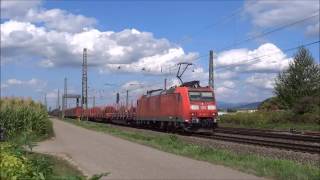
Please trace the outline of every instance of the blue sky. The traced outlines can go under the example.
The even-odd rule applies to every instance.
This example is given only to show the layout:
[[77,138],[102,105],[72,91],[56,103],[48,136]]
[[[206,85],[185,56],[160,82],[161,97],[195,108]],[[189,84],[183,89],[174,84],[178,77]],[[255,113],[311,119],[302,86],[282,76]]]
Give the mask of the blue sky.
[[[82,48],[88,48],[89,78],[90,96],[97,96],[96,103],[100,105],[109,104],[115,101],[115,93],[130,89],[130,99],[134,100],[148,89],[163,87],[163,78],[167,76],[170,86],[178,82],[173,75],[176,62],[189,61],[195,64],[184,76],[185,80],[201,80],[203,85],[207,85],[208,59],[208,52],[211,48],[217,53],[215,87],[218,101],[231,102],[250,102],[259,101],[271,96],[274,79],[278,72],[285,69],[291,60],[295,51],[284,52],[283,50],[312,42],[319,41],[319,2],[311,0],[301,1],[154,1],[69,1],[65,2],[55,1],[23,1],[2,1],[1,9],[1,96],[12,96],[31,97],[41,101],[46,92],[50,107],[56,107],[57,89],[63,90],[63,79],[67,76],[70,93],[81,93],[81,74]],[[315,15],[310,19],[276,32],[234,46],[233,44],[263,32],[269,31],[281,26]],[[319,64],[319,42],[308,47]],[[258,63],[249,63],[252,58],[259,58]],[[162,67],[167,73],[159,71]],[[75,104],[70,101],[70,105]]]

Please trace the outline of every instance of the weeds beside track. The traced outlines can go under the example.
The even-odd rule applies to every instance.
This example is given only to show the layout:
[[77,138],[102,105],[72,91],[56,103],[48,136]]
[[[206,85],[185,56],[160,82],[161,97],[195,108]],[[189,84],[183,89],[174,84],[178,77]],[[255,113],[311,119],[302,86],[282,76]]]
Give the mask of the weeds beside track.
[[226,150],[216,149],[204,146],[189,143],[179,138],[175,135],[162,133],[151,133],[123,130],[113,127],[108,124],[85,121],[78,121],[71,119],[66,119],[67,122],[89,129],[114,135],[128,140],[146,145],[168,152],[200,160],[207,161],[211,163],[219,164],[234,168],[235,169],[260,176],[270,177],[276,179],[318,179],[320,176],[319,172],[319,167],[307,164],[301,164],[290,160],[276,159],[261,156],[253,154],[239,154]]

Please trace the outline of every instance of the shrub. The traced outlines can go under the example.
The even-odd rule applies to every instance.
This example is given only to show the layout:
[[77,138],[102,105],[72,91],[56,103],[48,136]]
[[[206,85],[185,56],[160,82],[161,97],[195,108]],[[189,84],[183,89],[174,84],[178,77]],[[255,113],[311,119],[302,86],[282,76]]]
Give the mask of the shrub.
[[272,112],[262,111],[258,111],[256,112],[248,113],[244,112],[240,112],[232,114],[227,114],[220,116],[220,122],[233,124],[251,126],[258,125],[262,125],[272,123],[280,123],[289,122],[294,116],[292,112],[288,111],[278,111]]
[[23,155],[18,147],[10,143],[1,143],[0,146],[0,178],[3,179],[17,179],[26,177],[28,173],[28,169],[27,160]]
[[20,157],[17,157],[7,152],[1,152],[0,155],[0,175],[1,179],[17,179],[26,177],[26,175],[28,171],[27,166],[24,159]]
[[52,163],[49,162],[48,159],[29,154],[28,157],[24,150],[14,143],[4,142],[6,143],[0,143],[0,179],[45,179],[51,175],[52,175]]
[[293,111],[297,114],[311,113],[315,113],[319,114],[320,113],[319,108],[320,110],[320,97],[315,97],[307,96],[298,100],[293,106]]
[[308,123],[315,123],[319,124],[320,122],[320,114],[318,113],[307,113],[297,116],[298,119],[303,122]]
[[265,100],[258,106],[258,110],[271,111],[275,111],[283,109],[285,109],[285,107],[281,104],[280,100],[276,97],[272,97],[270,98],[269,98]]

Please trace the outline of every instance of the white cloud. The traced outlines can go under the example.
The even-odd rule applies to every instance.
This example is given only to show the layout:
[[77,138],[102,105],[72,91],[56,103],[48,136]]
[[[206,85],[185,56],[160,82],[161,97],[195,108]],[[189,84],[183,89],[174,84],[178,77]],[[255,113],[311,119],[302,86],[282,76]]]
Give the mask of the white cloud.
[[306,32],[305,32],[307,36],[313,36],[317,37],[318,36],[319,38],[320,31],[319,33],[320,29],[319,22],[317,23],[316,24],[307,26]]
[[47,82],[45,81],[34,78],[33,78],[29,80],[21,80],[13,78],[9,79],[7,79],[6,83],[5,83],[2,85],[6,88],[19,86],[24,87],[28,87],[32,88],[36,91],[39,92],[43,91],[43,89],[47,86]]
[[232,81],[223,81],[222,84],[224,87],[231,89],[235,87],[235,83]]
[[124,90],[130,90],[130,91],[139,89],[140,88],[145,86],[144,83],[140,82],[136,80],[131,81],[127,82],[121,86],[121,89]]
[[237,75],[237,73],[233,71],[225,71],[221,72],[215,73],[215,79],[222,80],[227,79],[231,79],[236,77]]
[[[302,22],[300,27],[307,27],[307,33],[309,28],[316,27],[316,25],[319,21],[319,0],[313,0],[303,1],[299,0],[283,1],[267,1],[269,0],[263,1],[250,1],[248,0],[244,3],[245,11],[252,18],[252,22],[255,26],[260,27],[273,27],[281,25],[286,24],[300,20],[310,16],[316,12],[318,12],[318,16],[315,17],[307,21],[303,24]],[[311,35],[315,35],[319,34],[319,28],[315,30]]]
[[29,10],[31,9],[38,8],[41,4],[41,0],[22,1],[20,0],[5,0],[1,1],[1,18],[20,18],[26,15]]
[[44,22],[46,27],[49,29],[53,29],[58,31],[69,32],[80,32],[86,29],[87,28],[92,28],[96,24],[96,20],[93,18],[86,17],[82,15],[76,15],[69,13],[66,11],[60,9],[40,10],[36,10],[30,9],[27,13],[25,17],[22,19],[31,22],[39,23],[40,22]]
[[[217,54],[215,77],[215,86],[216,96],[219,101],[230,101],[230,99],[241,101],[255,101],[262,100],[272,95],[272,92],[274,79],[277,73],[287,68],[292,58],[287,57],[276,45],[269,43],[260,45],[257,49],[250,50],[248,49],[234,49],[222,52]],[[188,70],[182,80],[200,80],[202,86],[206,86],[208,83],[208,70],[201,67],[196,67],[193,72]],[[258,95],[251,99],[253,93],[257,93]],[[177,79],[172,81],[178,84]]]
[[43,23],[46,28],[58,31],[69,32],[80,32],[87,28],[92,28],[97,23],[96,19],[88,17],[81,15],[76,15],[60,9],[50,9],[48,10],[41,7],[41,1],[37,0],[27,1],[17,1],[11,0],[13,1],[3,1],[1,4],[1,15],[3,19],[8,19],[26,22],[37,23]]
[[256,74],[258,73],[254,74],[244,81],[256,87],[264,89],[271,90],[274,88],[274,85],[276,74]]
[[107,71],[109,69],[124,71],[129,72],[143,72],[159,74],[162,73],[172,73],[172,69],[168,69],[168,67],[172,67],[176,65],[178,62],[185,61],[189,61],[189,62],[193,60],[197,57],[197,53],[193,53],[185,54],[184,50],[180,47],[167,47],[169,48],[161,52],[156,52],[156,54],[154,55],[149,56],[145,57],[141,57],[141,58],[128,64],[107,64],[106,67]]
[[[26,1],[13,1],[8,4],[6,0],[1,7],[2,22],[1,27],[1,57],[2,63],[7,63],[24,60],[32,60],[40,66],[46,68],[60,67],[65,66],[80,67],[82,60],[82,54],[83,48],[88,48],[88,64],[95,67],[102,73],[111,71],[136,73],[140,72],[161,75],[158,79],[167,75],[169,85],[176,85],[180,83],[176,78],[172,78],[178,68],[171,68],[178,62],[184,61],[191,62],[198,57],[197,53],[187,52],[181,47],[163,38],[157,38],[150,32],[145,32],[132,28],[117,32],[111,31],[102,31],[94,28],[97,20],[83,15],[78,15],[59,9],[44,9],[41,5],[41,1],[33,1],[26,3]],[[235,99],[244,100],[246,96],[251,97],[253,93],[262,93],[257,98],[263,98],[269,95],[273,86],[272,82],[275,73],[286,68],[290,59],[277,46],[271,43],[266,43],[253,50],[247,49],[235,49],[219,53],[216,62],[215,87],[218,100],[226,100]],[[258,1],[254,7],[246,6],[246,11],[252,18],[253,23],[258,27],[269,27],[297,20],[309,15],[312,9],[309,2],[300,6],[301,10],[296,10],[300,2],[288,2],[288,7],[281,2],[267,1]],[[142,82],[135,80],[121,86],[122,91],[129,90],[132,97],[137,97],[149,90],[163,87],[163,83],[156,83],[151,80]],[[1,87],[2,89],[12,86],[21,86],[36,87],[37,91],[43,92],[46,82],[34,78],[29,80],[8,79]],[[202,67],[192,67],[182,76],[183,81],[200,80],[202,86],[206,86],[208,82],[208,71]],[[320,24],[310,23],[305,26],[307,35],[317,34]],[[57,90],[47,92],[48,99],[56,99]],[[69,93],[77,92],[70,89]]]
[[231,94],[234,94],[238,91],[234,90],[233,90],[229,88],[221,86],[222,87],[218,87],[215,89],[215,93],[218,101],[222,100],[220,101],[222,101],[229,97],[230,97]]
[[222,68],[220,69],[226,68],[230,69],[230,67],[233,71],[242,72],[251,72],[258,71],[265,72],[263,71],[278,72],[288,67],[288,65],[291,58],[287,58],[285,54],[276,46],[270,43],[261,44],[257,49],[253,50],[243,49],[235,49],[226,51],[219,53],[216,63],[217,65],[217,69]]
[[9,85],[5,83],[1,83],[1,89],[5,89],[5,88],[9,87]]
[[47,59],[48,60],[43,60],[39,62],[39,64],[42,68],[43,67],[47,68],[54,67],[54,64],[51,60]]
[[84,47],[88,48],[88,64],[94,66],[99,66],[102,72],[110,70],[116,70],[120,65],[121,71],[134,72],[140,72],[144,68],[145,72],[154,73],[160,73],[162,65],[172,65],[180,61],[191,61],[197,57],[197,53],[185,53],[182,48],[171,43],[165,39],[156,39],[151,32],[141,32],[135,29],[126,29],[120,32],[106,31],[100,31],[96,29],[92,29],[87,31],[77,33],[59,32],[42,27],[38,27],[33,24],[24,22],[10,20],[1,24],[1,48],[5,50],[1,55],[3,60],[10,59],[20,60],[30,56],[34,59],[44,59],[39,62],[39,65],[44,67],[65,66],[79,66],[82,62],[82,52]]

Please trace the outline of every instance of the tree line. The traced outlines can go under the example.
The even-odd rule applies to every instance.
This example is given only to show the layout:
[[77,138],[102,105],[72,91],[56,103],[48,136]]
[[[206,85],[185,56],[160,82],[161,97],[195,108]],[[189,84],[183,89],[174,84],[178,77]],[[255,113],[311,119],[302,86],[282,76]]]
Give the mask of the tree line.
[[289,67],[285,70],[279,73],[275,81],[274,92],[275,96],[266,100],[259,105],[258,110],[270,111],[283,110],[290,111],[297,115],[304,116],[308,116],[307,120],[311,119],[313,120],[320,119],[320,65],[316,63],[312,55],[309,50],[302,46],[295,55],[292,62],[290,62]]

